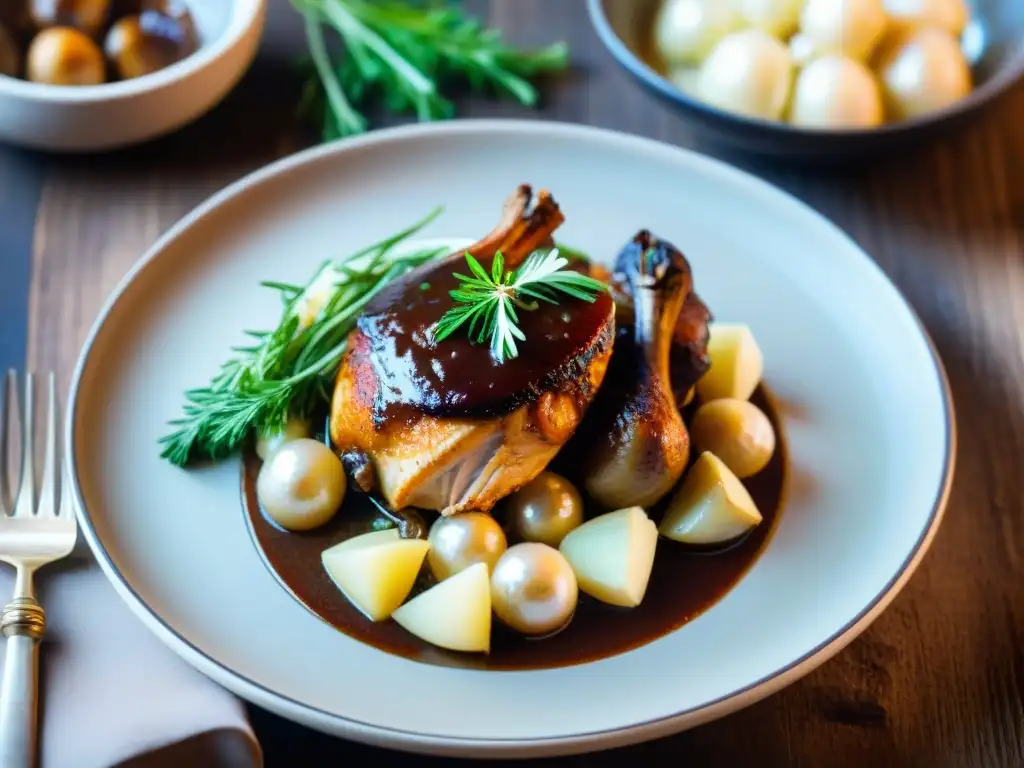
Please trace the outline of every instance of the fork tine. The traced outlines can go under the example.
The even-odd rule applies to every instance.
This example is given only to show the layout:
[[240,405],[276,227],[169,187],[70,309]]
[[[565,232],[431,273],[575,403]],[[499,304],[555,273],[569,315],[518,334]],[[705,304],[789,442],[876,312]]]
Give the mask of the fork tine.
[[60,486],[58,492],[59,506],[57,516],[60,519],[74,519],[74,508],[71,497],[71,486],[69,478],[69,458],[62,455],[60,462]]
[[12,369],[7,372],[5,380],[0,380],[0,515],[9,515],[12,511],[9,505],[13,504],[13,497],[10,492],[8,480],[8,442],[9,438],[8,431],[8,423],[11,410],[11,399],[15,381],[15,373]]
[[41,482],[39,503],[37,511],[37,516],[54,517],[57,513],[56,479],[57,465],[56,434],[56,399],[54,374],[50,373],[47,378],[47,397],[48,401],[43,474]]
[[35,513],[34,431],[34,376],[30,373],[26,373],[25,380],[23,415],[21,421],[21,478],[18,496],[14,512],[15,516],[29,516]]

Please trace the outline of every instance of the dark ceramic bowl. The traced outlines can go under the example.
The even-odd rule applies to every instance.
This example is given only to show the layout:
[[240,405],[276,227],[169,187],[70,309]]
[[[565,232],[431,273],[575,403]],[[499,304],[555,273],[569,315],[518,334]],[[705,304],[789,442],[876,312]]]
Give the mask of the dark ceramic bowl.
[[745,117],[715,108],[681,91],[649,62],[644,53],[650,50],[649,37],[660,0],[588,0],[588,12],[599,37],[618,62],[643,84],[675,108],[707,139],[743,151],[764,155],[819,161],[840,160],[879,154],[918,142],[939,131],[955,127],[979,108],[1006,90],[1024,74],[1024,0],[974,0],[970,4],[980,31],[980,55],[972,57],[975,88],[969,96],[946,108],[917,119],[891,123],[874,129],[825,131],[801,129],[788,124]]

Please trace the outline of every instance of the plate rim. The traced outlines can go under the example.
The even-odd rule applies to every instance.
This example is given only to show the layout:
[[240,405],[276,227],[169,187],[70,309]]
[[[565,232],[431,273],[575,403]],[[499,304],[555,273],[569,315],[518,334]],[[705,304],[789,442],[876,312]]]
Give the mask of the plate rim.
[[[863,632],[887,607],[908,582],[927,553],[944,516],[954,478],[958,439],[953,397],[947,374],[934,342],[913,307],[872,257],[838,225],[782,188],[720,160],[686,148],[616,130],[559,121],[504,119],[464,119],[435,123],[419,123],[380,129],[339,142],[317,145],[279,159],[250,172],[207,197],[159,236],[113,288],[94,320],[76,362],[66,402],[64,448],[79,527],[103,573],[123,601],[151,632],[189,665],[239,697],[306,726],[371,745],[411,752],[453,756],[524,757],[573,754],[633,744],[675,733],[722,717],[774,694],[833,657]],[[603,142],[644,150],[683,155],[690,162],[734,181],[778,195],[826,223],[862,255],[869,270],[874,270],[910,314],[929,351],[942,398],[946,440],[942,479],[925,526],[901,566],[872,600],[854,617],[817,646],[770,674],[707,703],[638,723],[569,735],[500,739],[430,734],[364,722],[301,702],[251,679],[203,652],[166,622],[122,575],[94,529],[84,501],[76,470],[75,427],[80,383],[94,344],[112,310],[134,281],[174,240],[225,203],[269,179],[328,156],[350,152],[374,144],[416,139],[438,134],[521,132]]]

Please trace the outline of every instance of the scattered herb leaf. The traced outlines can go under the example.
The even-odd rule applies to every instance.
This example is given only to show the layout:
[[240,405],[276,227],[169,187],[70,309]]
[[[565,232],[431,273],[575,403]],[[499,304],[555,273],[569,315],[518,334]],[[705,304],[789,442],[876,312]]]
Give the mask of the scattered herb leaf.
[[280,292],[285,306],[278,327],[272,331],[245,331],[256,343],[234,348],[236,355],[226,362],[208,385],[186,392],[183,416],[169,423],[175,430],[160,439],[162,457],[181,467],[201,458],[218,460],[236,449],[254,431],[272,432],[281,429],[289,416],[308,418],[316,408],[330,401],[330,383],[344,354],[347,337],[364,306],[389,282],[446,251],[441,248],[395,253],[396,246],[410,238],[441,213],[440,207],[419,222],[340,261],[325,263],[305,288],[266,280],[263,285]]

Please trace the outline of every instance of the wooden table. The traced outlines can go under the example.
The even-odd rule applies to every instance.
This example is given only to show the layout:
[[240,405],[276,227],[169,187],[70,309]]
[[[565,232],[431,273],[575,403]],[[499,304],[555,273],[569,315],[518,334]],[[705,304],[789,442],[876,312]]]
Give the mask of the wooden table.
[[[1024,90],[1022,86],[956,135],[886,162],[837,171],[802,171],[729,158],[801,197],[855,237],[906,294],[936,341],[949,372],[958,410],[960,449],[956,481],[946,518],[930,553],[910,584],[874,625],[838,657],[776,696],[723,720],[656,743],[563,761],[571,765],[929,766],[1024,766],[1024,368],[1021,357],[1024,316]],[[293,118],[297,86],[288,67],[301,37],[285,0],[274,0],[262,57],[243,83],[215,112],[176,135],[141,148],[104,156],[67,158],[0,150],[0,369],[15,365],[57,370],[66,384],[81,343],[104,298],[133,262],[162,231],[215,190],[274,159],[297,150],[314,140]],[[579,0],[496,0],[475,5],[518,43],[543,43],[559,37],[570,41],[576,70],[547,90],[547,103],[538,116],[615,128],[686,146],[695,146],[686,124],[633,83],[600,47]],[[252,714],[271,767],[386,760],[386,753],[324,737],[255,709]],[[459,113],[474,116],[524,115],[518,106],[481,100],[462,102]]]

